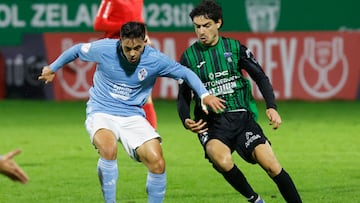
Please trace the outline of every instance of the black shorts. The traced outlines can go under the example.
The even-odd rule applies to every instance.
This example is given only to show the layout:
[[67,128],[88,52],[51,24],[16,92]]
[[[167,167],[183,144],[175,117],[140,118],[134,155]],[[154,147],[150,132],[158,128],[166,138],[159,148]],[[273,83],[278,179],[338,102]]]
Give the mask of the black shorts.
[[[212,114],[206,118],[208,130],[207,133],[198,135],[200,141],[204,148],[207,142],[212,139],[218,139],[230,148],[232,154],[235,151],[246,161],[253,164],[257,163],[253,160],[251,155],[255,147],[260,144],[264,144],[268,140],[264,134],[261,128],[248,111],[240,111],[238,112],[229,112],[221,114]],[[205,156],[208,160],[208,158],[205,152]]]

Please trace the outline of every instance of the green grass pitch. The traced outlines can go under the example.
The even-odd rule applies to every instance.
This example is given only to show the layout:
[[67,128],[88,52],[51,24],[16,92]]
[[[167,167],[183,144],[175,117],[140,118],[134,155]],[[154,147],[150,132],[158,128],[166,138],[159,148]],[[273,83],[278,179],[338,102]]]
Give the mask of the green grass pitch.
[[[65,202],[78,203],[102,202],[102,196],[96,171],[98,154],[91,144],[84,127],[85,111],[85,102],[62,102],[5,100],[0,102],[0,153],[4,153],[16,148],[22,149],[23,153],[15,158],[31,178],[26,186],[12,182],[4,176],[0,176],[0,203],[61,203]],[[265,117],[264,103],[259,102],[260,117],[259,121],[271,142],[279,160],[292,177],[305,203],[318,203],[360,202],[360,101],[307,102],[295,101],[280,101],[278,105],[283,122],[279,130],[272,130]],[[158,130],[163,139],[163,147],[167,166],[167,190],[165,203],[225,203],[246,202],[246,200],[231,188],[203,157],[203,153],[195,134],[184,129],[178,118],[175,101],[154,100],[158,118]],[[117,202],[132,203],[147,203],[145,190],[146,168],[142,165],[131,160],[119,145],[118,161],[119,177],[117,188]],[[259,166],[245,163],[234,153],[234,159],[256,191],[269,203],[284,203],[275,185]]]

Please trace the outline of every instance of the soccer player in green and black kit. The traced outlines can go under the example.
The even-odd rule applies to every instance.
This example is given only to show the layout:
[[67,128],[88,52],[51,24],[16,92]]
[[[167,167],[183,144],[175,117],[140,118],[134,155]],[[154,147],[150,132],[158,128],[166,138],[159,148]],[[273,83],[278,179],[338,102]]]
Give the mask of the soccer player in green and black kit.
[[253,164],[258,164],[263,168],[276,184],[286,202],[297,203],[302,201],[289,174],[282,168],[273,151],[269,141],[256,121],[257,112],[256,107],[251,91],[250,82],[242,75],[244,69],[256,83],[265,99],[267,108],[266,113],[274,129],[278,128],[281,123],[281,118],[277,111],[272,85],[249,49],[248,49],[237,40],[219,36],[219,30],[223,24],[222,9],[218,4],[210,0],[204,0],[190,12],[198,40],[186,50],[181,57],[180,62],[195,72],[212,95],[226,100],[226,110],[220,114],[212,113],[205,115],[201,110],[201,101],[195,98],[194,121],[190,115],[190,105],[192,97],[192,90],[184,83],[179,85],[178,110],[180,118],[186,128],[198,134],[200,141],[204,148],[206,157],[217,171],[223,175],[227,182],[250,202],[263,203],[264,201],[252,188],[241,171],[236,167],[231,154],[235,151],[246,161]]

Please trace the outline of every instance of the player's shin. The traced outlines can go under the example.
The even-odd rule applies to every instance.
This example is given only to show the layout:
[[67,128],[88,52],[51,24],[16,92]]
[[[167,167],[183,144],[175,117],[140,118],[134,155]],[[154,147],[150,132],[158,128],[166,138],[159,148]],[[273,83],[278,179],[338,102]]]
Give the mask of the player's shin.
[[249,202],[255,202],[255,201],[258,197],[258,195],[253,189],[248,182],[246,178],[242,172],[238,169],[236,165],[234,165],[234,166],[230,171],[224,172],[220,172],[229,184],[241,194],[248,199]]
[[97,166],[99,179],[100,181],[104,199],[105,203],[115,203],[116,201],[116,186],[118,175],[118,171],[117,160],[107,160],[100,158],[99,159],[98,164]]
[[148,203],[162,203],[165,195],[166,187],[166,175],[165,171],[163,174],[155,174],[148,171],[146,186],[146,190],[148,194]]
[[294,183],[288,173],[283,169],[282,169],[280,173],[272,179],[275,182],[279,189],[286,202],[297,203],[301,203],[302,201],[300,196],[296,188]]

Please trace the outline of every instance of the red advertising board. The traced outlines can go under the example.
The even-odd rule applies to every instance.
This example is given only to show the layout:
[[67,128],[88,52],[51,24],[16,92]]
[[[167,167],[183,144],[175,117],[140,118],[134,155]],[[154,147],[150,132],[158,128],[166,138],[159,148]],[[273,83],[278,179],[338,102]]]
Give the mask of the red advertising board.
[[[77,58],[76,60],[68,64],[61,69],[56,72],[56,77],[54,81],[54,96],[56,100],[82,100],[88,98],[88,90],[92,84],[92,77],[95,70],[95,63],[83,62]],[[48,62],[51,63],[65,50],[78,43],[83,42],[88,42],[93,41],[98,39],[103,35],[96,33],[50,33],[48,34],[44,34],[44,39]]]
[[[360,65],[358,65],[356,56],[360,51],[360,32],[288,32],[262,33],[224,32],[224,36],[238,39],[253,52],[273,84],[277,99],[284,100],[290,99],[313,100],[343,99],[352,100],[356,99],[360,76]],[[54,86],[56,100],[74,100],[87,98],[87,90],[91,84],[91,80],[95,65],[78,61],[74,61],[58,72]],[[155,33],[151,34],[152,45],[178,61],[181,54],[196,38],[193,32],[179,33]],[[53,61],[61,52],[75,43],[96,40],[101,36],[97,33],[45,33],[44,38],[49,62]],[[171,79],[159,78],[153,90],[153,98],[160,98],[175,99],[177,92],[177,82]],[[261,99],[261,95],[256,88],[254,92],[256,98]]]
[[231,33],[230,36],[238,38],[252,50],[262,65],[265,72],[273,83],[276,96],[279,99],[294,99],[313,100],[336,99],[355,99],[357,95],[357,88],[359,83],[360,67],[357,63],[357,54],[359,50],[360,40],[360,33],[326,32],[298,32],[294,33],[253,34],[252,35]]

